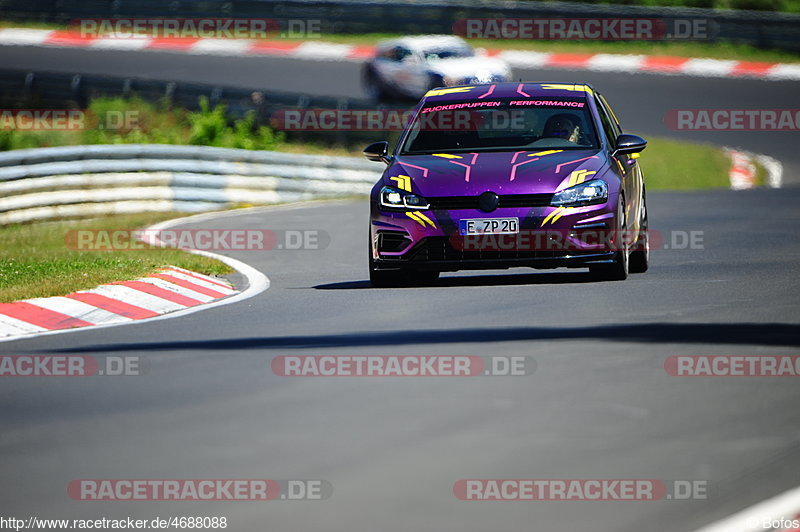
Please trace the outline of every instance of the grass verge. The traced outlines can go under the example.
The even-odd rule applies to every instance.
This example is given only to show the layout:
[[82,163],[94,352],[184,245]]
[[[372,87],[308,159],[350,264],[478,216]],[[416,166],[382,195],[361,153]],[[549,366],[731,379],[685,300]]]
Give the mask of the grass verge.
[[9,302],[21,299],[62,295],[78,290],[89,289],[105,283],[135,279],[152,273],[160,267],[172,265],[211,275],[229,274],[233,271],[230,267],[216,260],[173,249],[160,249],[117,251],[78,251],[69,248],[65,241],[66,231],[79,229],[102,230],[131,230],[146,227],[157,222],[176,217],[177,213],[156,213],[150,214],[127,215],[94,220],[36,223],[0,227],[0,302]]
[[721,149],[713,145],[680,141],[658,137],[648,137],[648,147],[643,151],[639,160],[648,190],[686,190],[710,188],[725,188],[729,186],[729,176],[730,160]]

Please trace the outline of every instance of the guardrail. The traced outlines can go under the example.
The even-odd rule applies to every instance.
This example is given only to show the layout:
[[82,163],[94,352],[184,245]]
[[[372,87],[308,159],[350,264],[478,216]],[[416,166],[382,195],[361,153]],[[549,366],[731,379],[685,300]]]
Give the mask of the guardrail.
[[141,212],[199,212],[237,206],[271,204],[322,198],[346,197],[366,194],[378,179],[382,170],[380,165],[354,158],[310,155],[192,146],[148,145],[97,145],[19,150],[0,153],[0,225],[58,218],[80,217]]
[[505,0],[501,3],[482,0],[397,0],[386,2],[370,0],[286,0],[278,2],[271,0],[215,0],[200,2],[188,0],[165,2],[161,0],[3,0],[0,4],[0,17],[12,20],[57,22],[63,23],[82,18],[159,17],[208,17],[271,18],[284,26],[291,20],[319,20],[320,33],[403,33],[408,34],[453,33],[453,23],[462,18],[539,18],[548,17],[589,18],[707,18],[716,30],[712,40],[751,44],[758,47],[800,50],[800,16],[773,12],[720,10],[678,7],[656,7],[568,2],[544,2]]

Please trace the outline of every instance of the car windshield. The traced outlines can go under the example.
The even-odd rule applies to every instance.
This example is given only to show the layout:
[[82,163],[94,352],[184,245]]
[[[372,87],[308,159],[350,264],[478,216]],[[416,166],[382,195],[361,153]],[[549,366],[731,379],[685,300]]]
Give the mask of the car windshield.
[[584,99],[531,99],[522,100],[506,99],[431,103],[422,108],[411,125],[402,143],[401,154],[426,154],[444,151],[475,151],[520,150],[544,148],[575,149],[597,149],[598,143],[595,128]]
[[470,57],[474,56],[474,51],[470,48],[465,47],[463,48],[437,49],[428,49],[423,52],[426,61],[431,62],[435,62],[443,59],[458,58]]

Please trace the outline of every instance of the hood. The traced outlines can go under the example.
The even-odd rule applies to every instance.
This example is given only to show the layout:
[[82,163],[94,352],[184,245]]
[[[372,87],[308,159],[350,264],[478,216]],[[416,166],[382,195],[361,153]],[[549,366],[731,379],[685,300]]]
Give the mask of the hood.
[[429,70],[435,73],[454,78],[466,78],[481,77],[486,74],[493,76],[499,76],[510,77],[510,70],[507,64],[500,59],[475,56],[467,58],[457,58],[443,59],[429,65]]
[[487,191],[492,191],[500,195],[511,194],[551,193],[569,186],[571,175],[574,183],[579,177],[588,180],[604,174],[606,161],[599,150],[561,150],[544,148],[539,150],[512,152],[489,152],[398,156],[384,174],[384,184],[397,187],[398,181],[390,178],[402,175],[410,176],[411,191],[428,197],[451,196],[475,196]]

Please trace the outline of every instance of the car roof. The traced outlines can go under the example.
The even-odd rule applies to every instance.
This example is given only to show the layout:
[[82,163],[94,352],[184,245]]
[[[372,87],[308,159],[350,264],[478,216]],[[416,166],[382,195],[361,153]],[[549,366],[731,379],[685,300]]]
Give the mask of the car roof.
[[384,49],[399,45],[415,50],[443,49],[452,48],[471,48],[469,44],[458,36],[450,35],[420,35],[416,36],[409,36],[382,41],[377,45],[377,49]]
[[541,98],[554,97],[561,98],[568,97],[579,98],[595,92],[591,85],[585,83],[545,82],[529,82],[509,82],[490,84],[480,84],[438,88],[430,90],[425,96],[425,101],[468,101],[485,98],[489,95],[493,98]]

